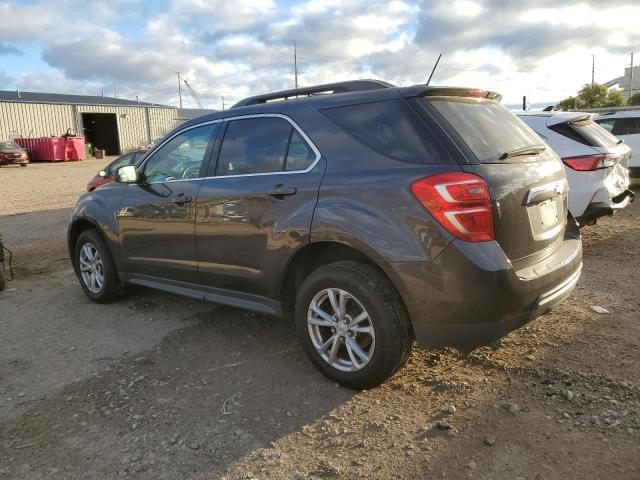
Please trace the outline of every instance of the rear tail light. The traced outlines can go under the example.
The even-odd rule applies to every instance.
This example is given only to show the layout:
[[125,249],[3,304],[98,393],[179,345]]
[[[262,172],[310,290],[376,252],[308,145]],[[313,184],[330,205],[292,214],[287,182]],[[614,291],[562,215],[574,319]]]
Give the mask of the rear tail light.
[[593,155],[570,157],[562,158],[562,161],[568,166],[574,170],[581,171],[592,171],[613,166],[621,158],[617,155],[605,154],[597,154]]
[[460,172],[451,172],[423,178],[416,181],[411,185],[411,191],[418,200],[445,229],[459,239],[471,242],[479,242],[494,240],[494,231],[492,205],[488,187],[485,181],[476,175]]

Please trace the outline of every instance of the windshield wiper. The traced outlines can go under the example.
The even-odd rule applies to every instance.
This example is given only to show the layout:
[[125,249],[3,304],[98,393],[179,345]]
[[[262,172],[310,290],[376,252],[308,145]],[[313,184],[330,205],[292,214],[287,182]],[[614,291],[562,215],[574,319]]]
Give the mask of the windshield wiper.
[[546,145],[542,144],[536,144],[532,145],[512,150],[513,151],[506,152],[499,157],[500,160],[502,160],[518,156],[531,155],[540,153],[547,149]]

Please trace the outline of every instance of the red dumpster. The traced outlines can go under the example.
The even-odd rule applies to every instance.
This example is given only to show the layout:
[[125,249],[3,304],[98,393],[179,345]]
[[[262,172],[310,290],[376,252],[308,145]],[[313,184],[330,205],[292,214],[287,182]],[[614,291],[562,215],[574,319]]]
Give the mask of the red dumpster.
[[86,157],[84,146],[84,137],[45,137],[43,138],[18,138],[14,140],[29,152],[32,160],[54,162],[76,160],[84,160]]

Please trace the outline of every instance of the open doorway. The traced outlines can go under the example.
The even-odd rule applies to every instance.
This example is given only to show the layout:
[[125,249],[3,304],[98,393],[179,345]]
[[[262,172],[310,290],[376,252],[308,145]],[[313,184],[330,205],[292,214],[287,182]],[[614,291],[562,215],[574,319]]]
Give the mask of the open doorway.
[[93,144],[94,148],[97,148],[105,150],[106,155],[116,155],[120,154],[120,149],[116,114],[106,113],[82,113],[82,119],[85,141]]

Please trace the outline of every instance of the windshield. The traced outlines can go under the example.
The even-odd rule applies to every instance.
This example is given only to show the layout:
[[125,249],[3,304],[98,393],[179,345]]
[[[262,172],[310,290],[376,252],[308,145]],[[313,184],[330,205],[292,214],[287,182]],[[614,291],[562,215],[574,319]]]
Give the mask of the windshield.
[[504,154],[515,150],[540,144],[541,140],[539,136],[506,108],[494,101],[463,97],[428,97],[429,101],[446,119],[462,138],[476,156],[480,162],[491,162],[498,161]]
[[0,149],[4,150],[13,149],[21,149],[22,147],[15,143],[10,141],[3,141],[1,142],[0,143]]

